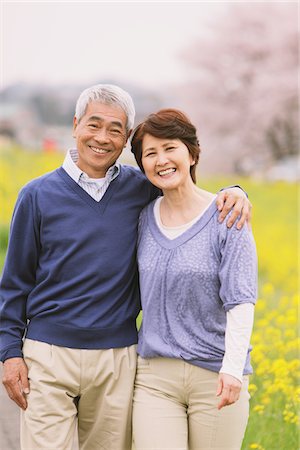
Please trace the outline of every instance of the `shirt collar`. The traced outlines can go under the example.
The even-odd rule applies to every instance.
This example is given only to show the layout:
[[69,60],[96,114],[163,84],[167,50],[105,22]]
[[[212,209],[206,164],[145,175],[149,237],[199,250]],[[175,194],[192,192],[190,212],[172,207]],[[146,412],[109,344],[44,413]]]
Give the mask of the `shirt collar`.
[[[64,161],[62,165],[63,168],[72,179],[77,183],[82,179],[85,181],[89,181],[90,177],[77,166],[78,156],[78,149],[69,149],[65,157]],[[117,162],[109,168],[106,174],[105,178],[110,182],[118,176],[120,172],[120,164]]]

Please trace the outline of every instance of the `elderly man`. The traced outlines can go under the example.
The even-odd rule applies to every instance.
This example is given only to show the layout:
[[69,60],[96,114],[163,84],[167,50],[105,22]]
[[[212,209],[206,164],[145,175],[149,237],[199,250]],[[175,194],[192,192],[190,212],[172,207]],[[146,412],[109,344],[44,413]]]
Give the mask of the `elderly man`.
[[[77,102],[72,134],[76,140],[76,150],[70,150],[60,168],[28,183],[20,192],[12,218],[10,239],[1,284],[1,359],[4,363],[3,381],[9,396],[21,409],[21,449],[71,449],[77,422],[80,450],[104,449],[123,450],[131,449],[131,404],[136,365],[136,318],[140,310],[137,267],[135,254],[138,216],[143,207],[159,194],[137,168],[116,163],[133,129],[135,111],[131,97],[117,86],[97,85],[83,91]],[[240,226],[249,215],[250,205],[241,189],[233,188],[218,195],[222,219],[235,203],[230,225],[241,213]]]

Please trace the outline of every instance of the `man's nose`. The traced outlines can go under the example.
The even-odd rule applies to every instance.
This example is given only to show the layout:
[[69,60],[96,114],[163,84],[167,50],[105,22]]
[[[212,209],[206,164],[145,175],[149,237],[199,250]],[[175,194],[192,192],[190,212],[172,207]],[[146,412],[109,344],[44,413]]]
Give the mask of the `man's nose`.
[[96,134],[95,135],[95,139],[99,142],[103,143],[104,142],[109,142],[110,139],[108,130],[104,129],[106,128],[100,128],[102,129],[98,129]]

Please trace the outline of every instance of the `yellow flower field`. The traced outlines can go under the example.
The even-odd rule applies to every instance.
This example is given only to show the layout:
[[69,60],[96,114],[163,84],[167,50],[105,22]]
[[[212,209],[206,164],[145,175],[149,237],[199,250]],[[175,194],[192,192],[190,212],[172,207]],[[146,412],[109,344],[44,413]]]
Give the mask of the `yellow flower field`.
[[[299,425],[300,376],[298,320],[299,296],[299,271],[298,256],[299,246],[297,231],[297,188],[296,184],[280,183],[266,183],[247,180],[219,179],[201,182],[201,187],[214,191],[227,185],[239,183],[246,190],[253,205],[253,231],[257,245],[259,260],[259,297],[256,308],[255,323],[252,338],[252,363],[255,370],[250,382],[251,409],[249,422],[242,449],[273,450],[299,450],[299,435],[297,430]],[[27,152],[20,149],[8,150],[0,149],[0,225],[2,252],[2,262],[4,256],[8,225],[18,190],[29,180],[57,167],[63,160],[64,154],[47,154]]]
[[246,190],[253,205],[252,227],[257,246],[259,262],[259,296],[256,307],[254,328],[251,341],[253,348],[251,356],[254,373],[250,381],[251,405],[249,422],[242,449],[273,450],[296,450],[300,449],[299,442],[300,372],[298,321],[299,317],[299,240],[297,218],[298,185],[283,183],[268,183],[232,179],[204,183],[208,189],[217,189],[226,185],[238,183]]

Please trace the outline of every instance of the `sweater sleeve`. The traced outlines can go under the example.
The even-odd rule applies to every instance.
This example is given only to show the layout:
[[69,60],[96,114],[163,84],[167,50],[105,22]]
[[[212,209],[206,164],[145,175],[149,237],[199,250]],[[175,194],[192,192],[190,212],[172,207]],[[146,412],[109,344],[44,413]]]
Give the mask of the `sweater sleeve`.
[[222,192],[224,190],[234,188],[238,188],[242,190],[245,194],[248,199],[248,195],[246,191],[239,185],[231,185],[220,189],[219,192]]
[[257,295],[257,261],[256,248],[253,236],[250,230],[246,226],[239,230],[235,227],[228,228],[223,222],[220,226],[220,246],[221,260],[219,269],[220,291],[220,297],[226,312],[238,304],[247,303],[256,303]]
[[22,357],[22,339],[27,325],[26,308],[27,297],[35,285],[36,271],[38,260],[39,246],[37,213],[34,211],[32,195],[25,188],[20,194],[16,203],[11,223],[9,241],[5,262],[0,284],[0,357],[1,361],[14,357]]

